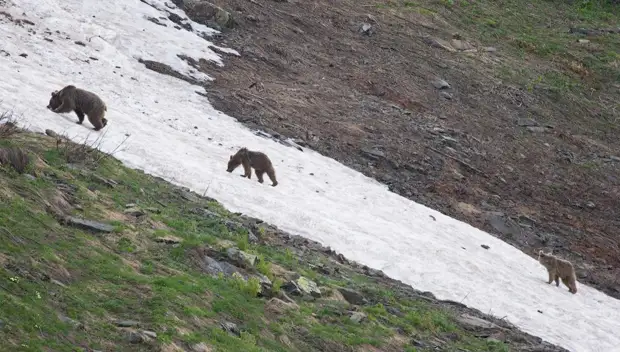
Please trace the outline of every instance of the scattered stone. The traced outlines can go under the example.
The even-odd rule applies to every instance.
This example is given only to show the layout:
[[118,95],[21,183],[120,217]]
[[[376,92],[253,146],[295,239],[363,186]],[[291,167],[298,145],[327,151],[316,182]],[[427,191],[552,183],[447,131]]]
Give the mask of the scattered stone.
[[527,128],[530,132],[537,133],[543,133],[547,132],[548,128],[547,127],[537,126],[528,126]]
[[46,129],[45,132],[45,134],[53,138],[60,138],[60,135],[54,131],[50,129]]
[[373,34],[374,32],[372,25],[368,23],[362,23],[360,27],[360,33],[364,34],[369,36]]
[[517,120],[517,125],[522,127],[535,126],[539,126],[538,122],[532,119],[528,118],[521,118]]
[[170,13],[168,17],[169,20],[183,28],[187,30],[188,31],[192,31],[193,29],[190,23],[184,22],[185,20],[180,16],[174,13]]
[[85,46],[87,45],[83,42],[81,41],[76,41],[74,42],[76,45]]
[[412,339],[411,342],[411,344],[415,347],[425,348],[426,346],[426,344],[420,340]]
[[456,147],[458,144],[458,140],[449,136],[443,135],[441,137],[442,142],[443,142],[452,147]]
[[239,337],[241,336],[240,331],[237,325],[231,322],[225,321],[219,323],[222,329],[232,335]]
[[429,37],[424,37],[423,40],[426,44],[432,47],[439,48],[443,49],[450,52],[456,52],[456,49],[451,46],[448,42],[441,39]]
[[456,49],[462,51],[467,51],[475,49],[475,47],[470,43],[466,41],[459,39],[452,39],[451,42],[451,46]]
[[350,319],[351,321],[357,324],[359,324],[367,318],[367,316],[365,313],[361,312],[352,312]]
[[290,281],[284,284],[281,288],[286,292],[292,295],[299,296],[309,295],[313,297],[317,298],[321,296],[321,292],[318,287],[316,283],[302,276],[301,275],[298,279]]
[[98,232],[110,233],[114,231],[114,227],[111,225],[91,220],[84,219],[71,216],[65,218],[66,223],[69,225],[81,228]]
[[252,244],[258,243],[259,241],[258,237],[252,232],[253,231],[248,230],[248,242]]
[[134,327],[139,325],[140,324],[138,321],[128,320],[116,320],[118,321],[114,321],[114,324],[119,327]]
[[159,243],[172,244],[178,244],[182,242],[182,239],[174,236],[169,235],[167,236],[155,238],[155,242]]
[[364,305],[368,304],[368,302],[366,298],[360,293],[354,290],[353,290],[346,288],[338,288],[338,290],[346,300],[348,302],[351,304],[356,305]]
[[488,216],[488,220],[492,227],[498,232],[503,235],[508,236],[518,236],[521,234],[521,230],[519,226],[515,224],[507,218],[503,214],[499,213],[489,213]]
[[435,88],[440,90],[443,89],[447,89],[451,88],[450,84],[444,80],[440,79],[438,79],[432,82],[432,83]]
[[265,305],[265,312],[269,314],[276,315],[281,315],[289,310],[297,309],[300,307],[296,303],[292,302],[287,302],[275,297],[269,300]]
[[595,203],[591,202],[593,201],[589,201],[586,203],[586,207],[592,209],[594,209],[596,207]]
[[498,50],[494,47],[486,47],[485,46],[484,51],[489,52],[495,52]]
[[467,314],[463,314],[455,318],[458,322],[463,325],[467,329],[473,330],[482,329],[501,329],[498,325],[483,319]]
[[490,246],[486,245],[487,244],[482,244],[481,247],[488,250],[489,248],[490,250]]
[[204,216],[208,218],[218,218],[221,216],[220,215],[214,212],[204,208],[193,208],[188,211],[191,212],[191,213]]
[[148,331],[129,331],[128,337],[128,341],[133,344],[145,343],[151,341],[151,340],[156,338],[157,336],[154,332]]
[[36,177],[32,175],[28,174],[24,174],[24,177],[31,181],[37,180],[36,179]]
[[155,339],[157,338],[157,334],[155,332],[146,330],[142,330],[141,333],[153,339]]
[[453,97],[453,95],[445,91],[442,91],[440,94],[442,97],[448,100],[451,100]]
[[385,153],[378,149],[379,148],[366,149],[368,148],[364,148],[360,151],[366,155],[371,158],[376,160],[385,157]]
[[200,199],[193,193],[189,191],[185,190],[180,190],[179,194],[180,192],[181,197],[188,201],[196,203],[200,203]]
[[227,256],[237,264],[245,268],[249,268],[254,267],[258,258],[256,255],[250,254],[240,250],[236,248],[228,248],[227,252]]
[[292,281],[297,279],[301,276],[298,273],[284,269],[284,268],[276,264],[272,263],[271,266],[271,273],[276,277],[283,278],[288,281]]
[[28,56],[28,54],[24,53],[18,55],[21,57],[27,58]]
[[581,44],[585,44],[590,43],[590,40],[586,39],[578,39],[577,42]]
[[131,216],[137,217],[141,217],[147,214],[139,208],[129,208],[124,210],[124,214]]

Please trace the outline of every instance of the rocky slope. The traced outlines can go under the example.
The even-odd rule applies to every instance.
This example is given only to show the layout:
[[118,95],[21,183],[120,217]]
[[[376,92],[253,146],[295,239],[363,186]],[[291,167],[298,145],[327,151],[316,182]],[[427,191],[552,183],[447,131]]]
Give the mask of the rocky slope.
[[503,321],[453,302],[444,302],[351,261],[321,245],[286,233],[262,221],[226,211],[219,203],[121,165],[118,161],[85,145],[75,145],[52,131],[46,136],[22,131],[5,124],[0,127],[0,229],[4,240],[0,244],[0,337],[3,351],[335,351],[565,351],[520,331]]

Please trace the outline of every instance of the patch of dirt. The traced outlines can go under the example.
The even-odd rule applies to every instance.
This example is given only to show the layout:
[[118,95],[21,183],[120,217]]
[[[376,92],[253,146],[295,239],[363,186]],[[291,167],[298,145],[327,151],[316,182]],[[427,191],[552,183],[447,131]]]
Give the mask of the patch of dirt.
[[[351,0],[337,1],[256,2],[244,0],[216,0],[215,4],[232,11],[238,26],[220,36],[221,45],[239,50],[241,57],[227,56],[223,69],[211,65],[205,71],[216,79],[209,89],[209,98],[217,109],[236,117],[249,126],[294,140],[388,185],[392,191],[489,232],[533,256],[543,247],[576,263],[579,280],[620,299],[620,242],[616,233],[620,225],[620,158],[610,153],[620,150],[620,143],[612,130],[602,130],[585,118],[593,113],[567,101],[555,100],[539,92],[530,92],[502,82],[491,74],[502,53],[483,49],[475,43],[452,38],[453,29],[437,15],[428,17],[415,12],[395,13]],[[473,45],[481,50],[470,52]]]

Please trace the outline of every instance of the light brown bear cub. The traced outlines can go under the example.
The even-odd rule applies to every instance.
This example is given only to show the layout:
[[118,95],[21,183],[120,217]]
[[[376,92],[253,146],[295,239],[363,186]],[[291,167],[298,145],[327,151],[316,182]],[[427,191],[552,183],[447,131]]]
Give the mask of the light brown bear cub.
[[251,151],[244,147],[239,149],[235,155],[231,155],[228,164],[227,171],[231,172],[240,165],[242,165],[244,169],[243,177],[251,178],[251,168],[254,168],[259,183],[263,183],[263,176],[265,172],[272,182],[272,186],[277,186],[278,182],[277,183],[275,172],[272,163],[265,153],[257,151]]
[[561,259],[549,253],[544,253],[541,249],[539,252],[539,261],[547,270],[549,275],[549,279],[548,283],[551,284],[555,280],[557,286],[559,286],[559,279],[561,279],[564,285],[568,287],[570,292],[574,294],[577,292],[576,279],[576,274],[573,265],[569,261]]
[[94,93],[78,88],[73,85],[68,85],[59,91],[52,92],[50,100],[47,108],[57,113],[65,113],[74,111],[78,117],[78,124],[82,124],[84,120],[84,115],[87,115],[89,120],[94,127],[94,131],[98,131],[107,125],[107,120],[104,116],[108,108],[101,98]]

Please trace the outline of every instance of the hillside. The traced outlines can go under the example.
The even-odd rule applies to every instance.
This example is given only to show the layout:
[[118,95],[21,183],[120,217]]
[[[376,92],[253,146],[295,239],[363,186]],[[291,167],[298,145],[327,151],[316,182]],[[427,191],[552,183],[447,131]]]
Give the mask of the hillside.
[[[0,111],[31,132],[10,130],[0,141],[1,146],[23,147],[34,159],[21,176],[5,164],[20,164],[20,153],[1,151],[6,192],[2,193],[6,228],[2,267],[9,283],[0,324],[12,350],[66,349],[123,350],[318,350],[337,351],[468,350],[559,350],[543,340],[573,351],[612,351],[620,345],[619,267],[617,150],[619,17],[614,1],[472,2],[465,1],[385,2],[218,1],[114,0],[0,0]],[[88,121],[78,126],[75,114],[55,114],[45,108],[52,92],[70,84],[86,88],[105,99],[109,124],[95,133]],[[241,146],[267,153],[275,165],[278,187],[238,177],[241,171],[226,172],[226,162]],[[541,247],[573,261],[579,278],[577,295],[546,283],[546,271],[535,259]],[[61,140],[42,136],[47,129],[62,134]]]
[[[391,191],[482,229],[534,256],[543,247],[577,262],[580,280],[620,299],[620,179],[620,143],[618,139],[620,115],[620,4],[602,0],[572,1],[557,0],[407,1],[276,1],[218,0],[213,2],[232,12],[238,26],[220,36],[225,44],[240,50],[241,57],[227,57],[225,68],[207,67],[209,73],[217,72],[209,96],[215,107],[238,118],[248,125],[291,138],[388,185]],[[193,18],[191,5],[187,15]]]
[[[292,236],[260,220],[229,212],[216,201],[123,166],[119,161],[86,145],[74,144],[53,133],[54,138],[4,127],[0,131],[0,221],[3,240],[0,244],[0,351],[269,351],[388,351],[516,351],[565,351],[521,332],[504,321],[467,308],[456,302],[443,302],[386,277],[380,272],[354,263],[315,242]],[[26,152],[31,160],[20,175],[3,156],[14,147]]]

